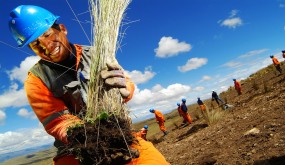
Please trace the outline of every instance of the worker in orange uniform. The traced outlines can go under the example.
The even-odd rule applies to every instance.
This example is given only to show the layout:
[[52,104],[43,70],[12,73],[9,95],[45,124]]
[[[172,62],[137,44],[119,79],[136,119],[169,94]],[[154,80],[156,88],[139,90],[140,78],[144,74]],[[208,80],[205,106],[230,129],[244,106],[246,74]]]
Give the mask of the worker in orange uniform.
[[180,103],[177,103],[177,107],[178,105],[177,109],[179,116],[182,117],[182,112]]
[[182,115],[184,119],[183,123],[186,124],[191,124],[192,122],[192,120],[190,114],[188,113],[188,109],[186,105],[186,100],[184,97],[182,100],[181,107]]
[[[85,110],[88,90],[91,57],[90,46],[84,46],[70,43],[67,37],[67,28],[62,24],[56,23],[59,17],[47,10],[38,6],[28,5],[21,5],[11,11],[8,23],[10,32],[17,43],[19,47],[29,46],[32,51],[42,59],[28,71],[28,76],[24,84],[26,92],[30,105],[47,132],[55,138],[55,146],[59,149],[58,154],[54,159],[53,165],[79,165],[80,163],[73,155],[69,155],[61,150],[68,142],[67,137],[67,129],[78,124],[82,124]],[[101,71],[101,77],[104,81],[104,86],[111,88],[118,88],[125,103],[131,99],[134,91],[134,85],[129,79],[125,77],[122,67],[118,64],[107,63],[108,70]],[[134,158],[127,164],[144,164],[167,165],[169,164],[158,150],[149,142],[144,141],[141,137],[137,137],[139,143],[129,146],[138,149],[140,153],[139,158]]]
[[143,128],[142,127],[138,133],[138,136],[145,140],[147,140],[146,137],[148,130],[148,125],[145,125]]
[[164,116],[160,111],[156,110],[153,109],[155,108],[151,108],[149,111],[152,113],[156,114],[155,115],[156,120],[159,125],[160,130],[164,133],[165,137],[168,133],[168,132],[165,127],[164,124],[165,120]]
[[240,82],[235,79],[233,79],[234,83],[235,90],[237,91],[238,95],[241,95],[241,93],[242,95],[241,86]]
[[280,63],[277,58],[272,55],[270,57],[272,60],[275,67],[279,72],[279,75],[282,74],[282,70],[280,64]]
[[198,106],[199,105],[202,112],[205,111],[206,111],[206,105],[204,103],[200,98],[201,97],[196,98],[198,99],[197,102]]

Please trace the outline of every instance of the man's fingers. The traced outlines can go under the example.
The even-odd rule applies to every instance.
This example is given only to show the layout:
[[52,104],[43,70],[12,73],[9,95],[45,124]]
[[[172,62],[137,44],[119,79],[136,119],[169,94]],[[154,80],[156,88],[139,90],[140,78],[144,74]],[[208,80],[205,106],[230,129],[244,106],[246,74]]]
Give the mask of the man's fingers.
[[109,71],[105,70],[102,70],[101,72],[101,76],[104,80],[105,79],[113,77],[120,77],[124,78],[124,72],[121,70],[113,70]]
[[122,97],[124,98],[128,98],[130,94],[130,92],[125,88],[120,88],[119,90]]
[[126,86],[126,79],[124,78],[114,77],[112,78],[108,78],[105,80],[105,84],[107,84],[109,86],[117,88],[125,88]]

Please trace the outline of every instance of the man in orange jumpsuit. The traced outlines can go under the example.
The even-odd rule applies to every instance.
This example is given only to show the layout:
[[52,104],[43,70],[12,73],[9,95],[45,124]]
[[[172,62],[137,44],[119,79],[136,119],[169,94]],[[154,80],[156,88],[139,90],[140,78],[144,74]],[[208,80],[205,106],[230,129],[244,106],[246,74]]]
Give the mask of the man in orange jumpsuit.
[[188,113],[188,109],[186,105],[186,100],[184,97],[182,100],[181,107],[182,115],[184,119],[183,123],[191,124],[192,122],[192,120],[190,114]]
[[240,82],[235,79],[233,79],[234,83],[235,90],[237,91],[238,95],[241,95],[241,93],[242,95],[241,86]]
[[146,137],[148,130],[148,125],[145,125],[143,128],[142,127],[138,133],[138,136],[147,141]]
[[177,110],[180,117],[182,116],[182,112],[181,108],[180,103],[177,103],[177,107],[178,105]]
[[279,72],[279,75],[282,74],[282,70],[280,64],[280,63],[277,58],[276,58],[272,55],[269,57],[271,58],[274,65]]
[[[58,149],[58,153],[54,160],[54,165],[79,165],[79,161],[72,155],[67,155],[59,149],[68,143],[67,136],[67,129],[77,124],[82,124],[83,122],[80,117],[84,117],[84,112],[86,105],[87,96],[90,73],[90,64],[91,60],[90,46],[84,46],[70,43],[67,38],[67,30],[65,26],[56,22],[60,18],[49,11],[41,7],[30,5],[21,5],[11,11],[9,19],[9,28],[19,47],[29,46],[33,52],[39,56],[41,60],[29,70],[28,76],[24,84],[27,96],[30,104],[35,113],[47,132],[55,138],[55,145]],[[101,76],[108,88],[119,88],[124,103],[131,99],[134,91],[134,85],[129,79],[125,77],[122,67],[118,64],[108,64],[108,70],[101,71]],[[128,164],[142,164],[167,165],[169,164],[158,150],[149,142],[145,141],[139,137],[137,137],[139,143],[129,146],[139,150],[140,154],[139,158],[132,159]]]
[[201,97],[196,98],[198,99],[197,102],[197,104],[201,107],[199,108],[203,111],[206,111],[206,106],[200,98]]
[[156,114],[155,115],[156,120],[159,125],[160,130],[164,133],[165,137],[168,133],[168,132],[165,127],[164,124],[165,121],[164,116],[160,111],[156,110],[155,111],[152,107],[149,111],[152,113]]

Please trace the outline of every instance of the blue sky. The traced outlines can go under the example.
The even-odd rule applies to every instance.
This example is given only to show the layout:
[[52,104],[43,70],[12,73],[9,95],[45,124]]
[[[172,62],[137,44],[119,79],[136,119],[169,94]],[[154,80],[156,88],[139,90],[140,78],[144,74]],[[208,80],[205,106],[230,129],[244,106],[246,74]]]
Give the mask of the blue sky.
[[[128,104],[131,111],[130,115],[136,122],[153,116],[148,110],[154,108],[166,113],[176,108],[176,102],[180,102],[181,98],[186,98],[188,104],[195,102],[197,98],[205,99],[209,98],[212,90],[219,92],[226,90],[233,85],[233,78],[240,80],[244,79],[254,72],[271,64],[272,62],[268,55],[275,55],[280,61],[284,60],[281,55],[281,50],[285,49],[285,0],[175,0],[133,0],[129,6],[123,26],[124,35],[121,39],[121,47],[117,54],[117,59],[124,68],[126,72],[136,84],[136,89],[134,97]],[[9,1],[0,1],[0,19],[1,23],[0,42],[0,48],[2,52],[0,58],[0,154],[53,142],[53,138],[45,133],[44,129],[38,121],[28,103],[23,85],[28,69],[39,59],[27,48],[18,49],[8,29],[8,19],[10,11],[18,5],[38,5],[49,10],[60,17],[58,22],[67,25],[69,42],[86,45],[90,44],[87,38],[91,38],[90,33],[90,16],[88,12],[88,0],[77,1],[51,0],[47,1],[29,0],[11,0]],[[81,22],[82,28],[76,19]]]

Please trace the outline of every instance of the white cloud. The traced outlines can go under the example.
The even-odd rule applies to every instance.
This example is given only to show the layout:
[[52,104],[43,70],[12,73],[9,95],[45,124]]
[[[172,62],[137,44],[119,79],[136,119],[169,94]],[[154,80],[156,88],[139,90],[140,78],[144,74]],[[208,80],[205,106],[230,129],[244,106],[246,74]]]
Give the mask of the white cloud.
[[256,50],[250,51],[246,53],[239,56],[239,58],[245,58],[257,55],[258,55],[263,53],[269,50],[267,49],[263,49],[259,50]]
[[15,67],[13,70],[9,71],[8,72],[10,79],[11,80],[17,80],[23,83],[25,80],[27,76],[28,71],[40,58],[37,56],[29,56],[28,58],[27,56],[25,60],[21,62],[20,67]]
[[26,110],[28,109],[22,108],[18,111],[17,115],[18,115],[25,118],[36,119],[36,116],[34,112],[32,111],[31,111]]
[[186,85],[176,83],[176,84],[169,85],[168,87],[164,88],[159,84],[156,85],[150,89],[145,89],[141,90],[138,88],[135,89],[135,93],[134,94],[133,99],[128,102],[128,107],[129,105],[131,112],[132,110],[131,117],[134,113],[136,117],[143,118],[148,115],[150,115],[148,111],[150,109],[149,108],[153,107],[162,111],[162,112],[172,110],[175,106],[177,101],[180,101],[182,97],[184,97],[191,91],[191,87]]
[[5,124],[6,114],[4,111],[0,110],[0,125],[4,125]]
[[171,37],[163,37],[160,39],[159,46],[159,47],[154,50],[156,54],[156,56],[161,58],[165,58],[173,56],[180,54],[179,53],[191,51],[192,47],[191,45],[186,43],[187,42],[179,42],[178,39],[174,39]]
[[192,58],[188,60],[185,65],[181,66],[178,66],[178,70],[181,72],[185,72],[196,69],[206,64],[207,64],[208,59],[206,58]]
[[141,72],[136,70],[129,72],[131,71],[125,71],[125,74],[128,75],[131,80],[136,84],[141,84],[146,82],[153,78],[156,74],[154,71],[153,73],[151,67],[147,67],[147,69],[146,67],[144,73]]
[[238,17],[236,18],[230,18],[223,21],[222,20],[221,26],[226,26],[230,28],[236,28],[237,26],[241,26],[243,24],[242,20]]
[[50,144],[54,141],[54,138],[46,133],[46,131],[42,128],[33,128],[31,129],[24,129],[18,130],[15,132],[10,131],[2,134],[0,134],[0,154],[8,153],[10,152],[22,150],[28,148],[40,146]]
[[210,76],[204,75],[206,76],[203,76],[201,80],[200,81],[200,82],[204,81],[208,81],[212,79]]
[[238,11],[239,10],[232,10],[230,13],[230,14],[229,18],[226,19],[222,21],[219,21],[221,26],[224,26],[235,29],[236,27],[244,25],[243,24],[243,22],[241,18],[239,17],[234,17],[237,15]]
[[224,64],[221,66],[233,68],[237,68],[241,66],[243,66],[243,64],[239,62],[228,62]]
[[197,87],[196,88],[195,86],[194,91],[199,91],[197,92],[202,91],[206,88],[205,87],[199,86]]
[[25,91],[23,88],[18,90],[18,85],[16,84],[12,84],[10,87],[10,89],[2,94],[1,96],[0,94],[0,108],[13,107],[19,107],[28,105],[28,102]]

